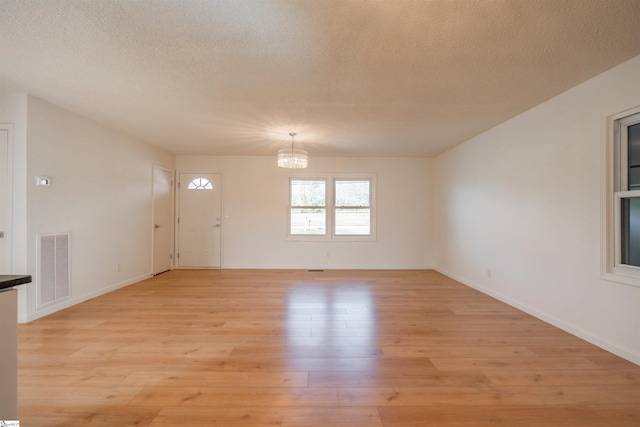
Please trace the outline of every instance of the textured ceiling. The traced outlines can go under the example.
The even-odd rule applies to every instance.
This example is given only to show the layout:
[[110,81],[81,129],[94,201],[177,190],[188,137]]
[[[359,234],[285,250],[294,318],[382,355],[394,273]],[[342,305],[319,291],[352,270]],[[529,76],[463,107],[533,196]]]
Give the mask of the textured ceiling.
[[190,0],[174,1],[152,0],[0,0],[0,81],[4,87],[28,92],[176,154],[271,155],[290,144],[289,132],[297,131],[296,146],[307,149],[314,156],[431,156],[456,145],[640,53],[640,0],[423,0],[354,1],[340,0]]

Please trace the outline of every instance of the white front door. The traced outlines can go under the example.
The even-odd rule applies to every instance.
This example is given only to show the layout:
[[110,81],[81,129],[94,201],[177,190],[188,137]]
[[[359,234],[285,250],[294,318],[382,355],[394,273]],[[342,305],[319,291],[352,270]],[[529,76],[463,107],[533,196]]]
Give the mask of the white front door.
[[10,274],[12,270],[11,262],[12,258],[11,247],[11,195],[10,191],[11,173],[10,145],[11,129],[5,125],[0,125],[0,274]]
[[153,275],[158,274],[172,269],[173,257],[173,246],[172,242],[173,230],[173,172],[161,168],[154,165],[153,172],[153,219],[154,223],[153,240]]
[[221,212],[221,174],[207,173],[200,174],[194,173],[179,173],[179,180],[178,251],[178,266],[184,268],[221,268],[221,231],[222,227]]

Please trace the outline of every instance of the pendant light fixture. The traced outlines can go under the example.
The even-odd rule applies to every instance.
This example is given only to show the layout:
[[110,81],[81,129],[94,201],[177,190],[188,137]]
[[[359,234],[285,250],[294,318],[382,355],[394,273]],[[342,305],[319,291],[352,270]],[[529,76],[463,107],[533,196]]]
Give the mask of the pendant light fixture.
[[283,149],[279,150],[278,155],[278,159],[277,163],[279,167],[286,168],[291,168],[295,169],[300,168],[306,168],[308,163],[307,152],[303,150],[294,149],[294,138],[297,134],[293,132],[289,133],[292,139],[291,144],[291,148]]

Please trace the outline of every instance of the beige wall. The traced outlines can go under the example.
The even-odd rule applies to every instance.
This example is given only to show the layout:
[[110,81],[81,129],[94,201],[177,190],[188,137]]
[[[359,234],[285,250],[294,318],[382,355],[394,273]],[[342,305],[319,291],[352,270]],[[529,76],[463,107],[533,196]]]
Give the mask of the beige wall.
[[[375,268],[432,268],[435,248],[431,235],[432,159],[386,158],[310,158],[310,168],[300,172],[277,168],[275,153],[273,157],[238,157],[178,156],[176,161],[177,171],[222,173],[223,183],[223,268]],[[315,176],[349,174],[377,174],[377,240],[370,242],[309,242],[287,241],[288,176]]]
[[[151,274],[152,216],[152,165],[157,164],[173,170],[174,156],[103,127],[87,119],[29,95],[27,111],[27,160],[26,185],[27,207],[27,249],[26,272],[34,276],[34,283],[23,287],[19,316],[21,321],[30,320],[147,277]],[[36,302],[37,265],[36,244],[37,234],[71,232],[71,298],[49,306],[38,308]],[[35,176],[51,176],[53,183],[50,187],[35,186]]]
[[437,269],[469,285],[480,289],[640,364],[640,288],[601,280],[601,267],[602,172],[602,149],[607,116],[640,105],[640,56],[540,105],[525,113],[437,157],[436,162],[436,189]]

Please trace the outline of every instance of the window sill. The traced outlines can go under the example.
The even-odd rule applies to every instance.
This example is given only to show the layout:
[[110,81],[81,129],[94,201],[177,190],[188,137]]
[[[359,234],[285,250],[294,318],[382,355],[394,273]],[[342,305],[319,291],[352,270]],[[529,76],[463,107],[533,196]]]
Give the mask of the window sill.
[[372,242],[377,240],[375,235],[368,235],[364,236],[354,235],[342,235],[338,236],[318,235],[289,235],[286,240],[293,242],[299,241],[297,242]]
[[640,287],[640,274],[636,275],[631,272],[625,272],[624,273],[618,272],[609,272],[604,274],[601,278],[608,281],[636,287]]

